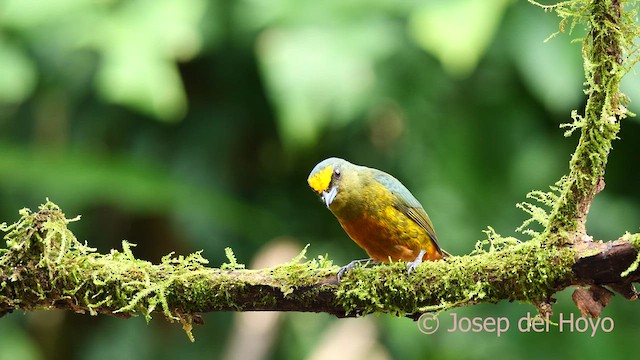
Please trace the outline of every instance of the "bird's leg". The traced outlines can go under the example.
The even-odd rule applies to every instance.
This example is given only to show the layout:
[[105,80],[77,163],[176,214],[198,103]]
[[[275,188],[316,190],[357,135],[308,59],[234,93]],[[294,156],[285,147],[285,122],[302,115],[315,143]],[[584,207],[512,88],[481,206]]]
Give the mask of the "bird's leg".
[[407,263],[407,273],[410,274],[416,267],[422,263],[422,261],[423,257],[427,250],[421,249],[418,255],[415,259],[414,261],[411,261]]
[[369,258],[365,259],[360,259],[351,261],[350,263],[340,268],[337,274],[337,278],[339,282],[341,278],[347,271],[348,271],[354,268],[358,265],[361,264],[374,263],[378,263],[377,261],[373,261],[373,259]]

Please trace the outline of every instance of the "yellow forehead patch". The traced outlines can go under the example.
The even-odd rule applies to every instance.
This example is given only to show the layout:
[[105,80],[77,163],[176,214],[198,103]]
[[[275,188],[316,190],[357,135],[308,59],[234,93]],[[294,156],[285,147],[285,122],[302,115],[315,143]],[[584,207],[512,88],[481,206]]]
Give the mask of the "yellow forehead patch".
[[333,166],[326,166],[326,167],[312,175],[308,179],[308,183],[312,189],[318,193],[322,192],[327,190],[330,184],[332,178],[333,170]]

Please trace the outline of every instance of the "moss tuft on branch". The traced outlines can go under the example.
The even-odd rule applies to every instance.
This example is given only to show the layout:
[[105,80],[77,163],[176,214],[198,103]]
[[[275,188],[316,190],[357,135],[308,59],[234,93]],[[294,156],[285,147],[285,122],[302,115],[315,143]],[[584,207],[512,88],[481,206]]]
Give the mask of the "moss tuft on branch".
[[142,313],[148,321],[158,306],[168,319],[191,322],[190,315],[169,306],[167,298],[173,285],[208,271],[203,265],[209,262],[197,252],[186,257],[166,255],[158,266],[136,258],[130,249],[136,245],[123,241],[123,252],[113,250],[108,254],[100,254],[85,244],[80,243],[66,225],[80,218],[67,219],[58,206],[48,201],[35,214],[27,209],[20,210],[21,220],[10,226],[5,225],[0,229],[8,233],[4,236],[8,247],[2,250],[0,262],[0,313],[17,308],[28,310],[56,308],[68,308],[81,313],[87,312],[93,315],[105,313],[126,318],[136,313]]

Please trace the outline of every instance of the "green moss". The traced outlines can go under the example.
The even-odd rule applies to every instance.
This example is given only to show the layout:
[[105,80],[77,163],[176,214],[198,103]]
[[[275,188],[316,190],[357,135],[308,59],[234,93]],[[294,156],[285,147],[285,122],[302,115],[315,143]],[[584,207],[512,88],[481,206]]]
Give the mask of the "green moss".
[[[266,269],[242,270],[231,250],[226,250],[229,261],[225,269],[206,269],[206,261],[199,252],[186,256],[167,255],[157,265],[135,258],[132,250],[135,245],[123,241],[122,251],[113,250],[107,254],[99,254],[93,249],[78,242],[66,226],[69,221],[55,205],[47,203],[37,213],[25,212],[19,223],[6,227],[8,247],[0,261],[16,261],[25,264],[25,274],[45,274],[45,278],[16,275],[21,281],[11,282],[13,273],[3,277],[4,286],[14,286],[18,307],[26,310],[51,306],[51,299],[62,299],[73,304],[78,311],[87,311],[93,315],[106,312],[126,316],[141,314],[149,321],[154,312],[159,312],[172,321],[180,321],[185,329],[191,329],[194,311],[268,309],[287,301],[313,304],[321,294],[336,292],[336,302],[346,310],[364,313],[386,312],[398,315],[440,309],[482,301],[496,302],[502,299],[527,301],[535,304],[545,301],[570,275],[573,253],[567,249],[545,249],[537,238],[524,244],[513,238],[500,236],[491,228],[485,231],[487,238],[478,242],[476,249],[471,255],[422,264],[408,277],[405,263],[397,263],[369,268],[356,268],[349,272],[339,285],[328,282],[338,270],[326,256],[304,262],[307,247],[288,263]],[[266,289],[248,297],[246,291],[256,287]]]
[[638,250],[638,254],[635,260],[625,271],[621,273],[621,277],[626,277],[632,272],[637,270],[640,263],[640,234],[633,234],[627,233],[621,238],[624,240],[629,241],[634,248]]
[[67,224],[80,218],[68,219],[56,205],[48,201],[35,213],[25,209],[20,211],[21,219],[11,226],[2,225],[7,246],[0,260],[3,289],[11,287],[13,306],[27,310],[52,307],[55,302],[66,302],[78,312],[87,311],[93,315],[106,311],[124,316],[143,314],[148,321],[158,307],[168,319],[189,321],[184,315],[169,307],[167,297],[171,287],[177,282],[184,281],[204,273],[207,261],[198,252],[185,257],[166,255],[158,266],[135,258],[131,249],[136,245],[123,241],[123,251],[112,250],[109,254],[99,254],[85,244],[80,243],[68,228]]
[[[149,321],[153,313],[160,313],[171,321],[179,321],[189,336],[198,312],[224,310],[254,310],[292,307],[304,311],[320,311],[315,307],[322,296],[326,306],[338,305],[348,312],[368,313],[385,312],[397,315],[445,309],[480,302],[496,302],[502,299],[524,301],[536,304],[545,302],[552,293],[569,282],[574,255],[570,249],[545,248],[539,238],[523,243],[514,238],[500,236],[491,228],[485,231],[486,239],[480,241],[471,255],[422,264],[408,277],[405,263],[395,263],[367,268],[356,268],[345,275],[340,284],[335,283],[336,267],[325,255],[305,262],[306,248],[290,262],[267,269],[243,270],[230,249],[226,251],[229,262],[225,269],[205,268],[207,262],[199,252],[186,256],[166,255],[158,265],[134,257],[134,244],[123,242],[121,251],[112,250],[107,254],[99,254],[85,244],[81,244],[66,227],[69,221],[55,205],[47,203],[36,213],[25,211],[22,218],[13,226],[4,226],[8,246],[0,260],[2,294],[11,294],[10,300],[2,297],[3,304],[12,301],[11,307],[24,309],[49,308],[55,303],[65,302],[72,309],[94,315],[104,313],[126,317],[141,314]],[[22,264],[18,268],[7,264]],[[308,308],[300,308],[301,304],[308,304]]]
[[303,263],[302,260],[306,258],[306,254],[309,244],[307,244],[300,253],[289,262],[269,269],[269,275],[279,287],[283,295],[287,296],[292,293],[296,289],[300,287],[309,285],[309,279],[316,279],[316,283],[327,278],[326,277],[336,273],[339,267],[333,265],[331,261],[326,257],[321,256],[317,259],[313,259]]
[[571,234],[583,232],[587,209],[597,191],[606,166],[609,152],[620,128],[620,120],[632,114],[626,109],[627,98],[619,91],[620,79],[629,71],[638,58],[638,44],[633,41],[640,33],[639,27],[634,20],[637,16],[636,1],[607,1],[577,0],[560,2],[554,5],[542,5],[531,0],[529,1],[547,10],[556,12],[561,18],[559,32],[572,31],[577,25],[586,25],[589,31],[588,36],[582,39],[583,47],[586,93],[588,98],[583,117],[573,110],[571,123],[562,125],[567,130],[564,136],[569,136],[576,130],[581,129],[581,138],[570,162],[570,173],[564,181],[559,195],[548,218],[535,207],[524,207],[536,221],[547,223],[545,231],[548,243],[560,245],[567,241],[572,242]]
[[541,233],[530,228],[531,224],[538,223],[545,229],[545,238],[550,234],[548,233],[550,213],[546,209],[553,209],[559,202],[561,194],[561,190],[564,186],[567,177],[563,177],[553,185],[555,186],[550,186],[551,191],[546,192],[535,190],[528,193],[526,197],[529,199],[533,200],[541,206],[527,202],[517,203],[515,206],[531,216],[527,219],[515,230],[531,237],[537,237],[541,235]]
[[[287,263],[269,268],[254,270],[211,269],[203,277],[192,279],[188,282],[181,282],[172,288],[176,291],[172,294],[173,302],[185,305],[182,311],[187,312],[204,309],[217,310],[234,310],[238,311],[262,309],[272,309],[285,300],[297,303],[314,303],[315,299],[324,288],[315,286],[327,280],[338,268],[332,265],[331,261],[321,256],[306,262],[301,262],[305,258],[306,246],[299,255]],[[237,268],[232,256],[228,256],[231,268]],[[255,291],[256,287],[265,291]],[[185,298],[185,294],[189,294],[190,298]],[[228,255],[233,253],[227,249]]]
[[225,247],[225,254],[227,258],[229,261],[229,263],[225,263],[221,265],[221,269],[226,270],[244,269],[245,265],[243,264],[239,264],[231,248],[227,247],[226,249]]
[[376,266],[370,269],[357,268],[346,274],[337,293],[337,301],[349,311],[358,311],[364,314],[381,311],[400,315],[445,309],[482,302],[497,302],[501,300],[517,300],[537,304],[548,301],[549,297],[572,277],[571,266],[574,261],[574,252],[569,248],[551,249],[546,248],[537,240],[519,243],[510,238],[504,239],[495,237],[490,242],[501,243],[499,247],[491,244],[489,250],[476,251],[474,255],[447,258],[443,261],[429,262],[420,265],[411,275],[407,275],[405,263]]

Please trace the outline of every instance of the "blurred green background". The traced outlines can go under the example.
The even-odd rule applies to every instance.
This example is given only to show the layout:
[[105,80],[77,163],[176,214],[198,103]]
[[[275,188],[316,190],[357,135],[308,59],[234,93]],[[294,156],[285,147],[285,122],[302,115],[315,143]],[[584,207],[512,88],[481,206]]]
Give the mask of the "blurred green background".
[[[469,253],[488,224],[507,236],[528,216],[514,207],[531,189],[546,189],[564,174],[578,137],[564,138],[558,125],[570,121],[570,110],[583,108],[581,42],[570,42],[585,33],[583,27],[543,43],[558,27],[557,17],[523,1],[267,0],[1,0],[0,9],[0,221],[15,222],[19,208],[35,208],[49,197],[71,217],[81,213],[82,220],[70,226],[78,238],[106,253],[126,239],[137,244],[135,255],[156,262],[171,250],[184,255],[202,249],[213,267],[225,261],[223,248],[232,247],[240,261],[257,267],[287,261],[309,242],[308,257],[328,254],[338,265],[364,256],[307,186],[306,177],[316,163],[332,155],[392,173],[408,187],[429,212],[444,248],[454,254]],[[325,314],[204,314],[206,325],[195,328],[196,343],[190,343],[178,324],[169,324],[158,316],[147,326],[143,318],[124,320],[53,311],[24,314],[17,312],[0,319],[0,359],[158,359],[191,358],[256,359],[392,358],[481,359],[503,356],[513,358],[615,358],[635,346],[640,326],[638,305],[616,296],[603,313],[616,323],[612,333],[571,332],[521,333],[515,328],[518,319],[536,310],[530,305],[504,303],[457,309],[441,314],[441,331],[424,336],[413,321],[385,315],[339,321]],[[587,230],[597,239],[611,240],[640,226],[640,174],[639,161],[640,122],[635,118],[625,120],[607,170],[605,191],[596,198],[590,213]],[[460,316],[509,317],[512,328],[506,334],[447,332],[452,312]],[[624,81],[624,91],[632,98],[631,111],[640,112],[640,82],[633,72]],[[568,291],[558,294],[554,313],[579,316]]]

